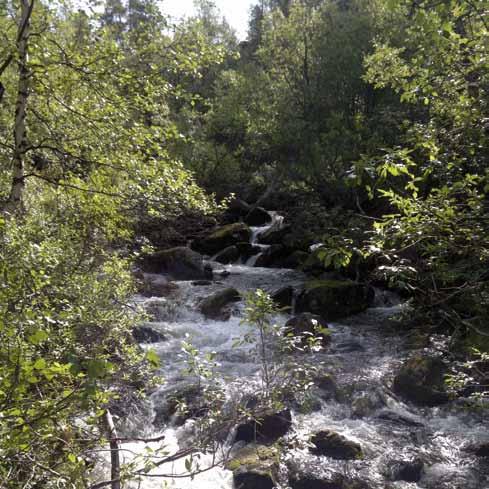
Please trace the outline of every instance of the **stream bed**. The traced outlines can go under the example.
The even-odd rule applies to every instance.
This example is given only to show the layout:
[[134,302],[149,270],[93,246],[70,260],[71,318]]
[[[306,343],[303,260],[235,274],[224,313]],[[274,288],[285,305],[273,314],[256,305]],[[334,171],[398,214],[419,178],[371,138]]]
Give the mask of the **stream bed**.
[[[445,338],[436,338],[418,349],[392,325],[392,319],[405,307],[391,295],[378,291],[374,306],[362,314],[330,324],[332,340],[330,347],[317,355],[317,362],[323,362],[327,371],[335,378],[339,395],[330,398],[318,397],[315,411],[306,413],[292,412],[292,428],[284,438],[287,449],[281,460],[284,467],[291,464],[319,480],[333,471],[363,482],[366,489],[489,489],[489,464],[485,458],[477,458],[466,448],[475,444],[489,442],[489,426],[484,412],[468,411],[454,402],[442,406],[421,408],[402,401],[391,391],[392,377],[403,361],[417,351],[435,352]],[[170,454],[186,446],[194,421],[189,420],[181,426],[154,426],[155,408],[165,394],[189,383],[184,373],[185,357],[182,353],[182,341],[191,342],[202,354],[214,352],[219,371],[226,379],[226,392],[229,397],[256,389],[260,367],[252,353],[253,345],[235,346],[235,340],[249,331],[249,326],[243,324],[243,302],[233,305],[229,321],[206,319],[198,310],[197,303],[214,292],[232,286],[243,294],[259,288],[271,292],[288,285],[300,287],[307,278],[296,270],[253,267],[254,257],[245,264],[221,265],[213,262],[215,277],[211,284],[196,284],[189,281],[177,282],[178,287],[169,297],[161,298],[136,297],[136,301],[156,312],[151,327],[165,336],[164,341],[142,347],[155,349],[161,359],[161,373],[166,382],[151,397],[153,407],[147,412],[127,421],[123,429],[123,436],[156,437],[165,434],[164,447]],[[178,475],[172,478],[146,477],[130,487],[145,489],[166,487],[184,489],[233,489],[233,473],[222,467],[214,467],[192,479],[177,477],[185,472],[184,459],[157,467],[152,474]],[[365,454],[362,460],[339,460],[312,454],[307,447],[307,441],[311,434],[325,429],[334,431],[359,444]],[[420,460],[422,464],[421,478],[416,482],[391,479],[389,469],[393,461]],[[124,446],[123,456],[126,462],[141,454],[160,447],[162,443],[146,444],[141,442]],[[213,465],[213,455],[202,455],[199,462],[201,468]],[[223,452],[231,450],[232,434],[222,439],[221,448]],[[291,316],[283,312],[275,320],[285,323]],[[253,240],[266,228],[254,228]],[[286,475],[279,485],[285,489],[288,485]],[[310,484],[305,489],[329,487]]]

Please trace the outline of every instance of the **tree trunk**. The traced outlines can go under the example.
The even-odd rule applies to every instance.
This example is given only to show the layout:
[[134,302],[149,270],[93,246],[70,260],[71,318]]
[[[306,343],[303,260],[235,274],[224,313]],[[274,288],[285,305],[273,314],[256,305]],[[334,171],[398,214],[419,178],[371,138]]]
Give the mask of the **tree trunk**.
[[109,410],[106,410],[104,417],[105,427],[107,431],[109,440],[111,455],[111,489],[121,489],[120,474],[120,458],[119,453],[120,447],[119,445],[117,433],[111,414]]
[[21,0],[21,13],[18,28],[17,42],[18,64],[18,85],[15,115],[14,134],[14,148],[12,162],[12,179],[11,190],[7,209],[11,211],[22,209],[25,172],[25,155],[27,147],[26,122],[27,105],[29,90],[28,49],[30,30],[30,20],[35,0]]

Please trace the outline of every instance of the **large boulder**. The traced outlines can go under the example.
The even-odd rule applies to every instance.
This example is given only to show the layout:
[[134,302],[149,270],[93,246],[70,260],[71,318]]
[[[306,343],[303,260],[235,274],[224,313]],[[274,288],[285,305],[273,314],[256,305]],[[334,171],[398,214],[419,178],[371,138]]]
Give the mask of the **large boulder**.
[[420,354],[408,359],[401,367],[394,378],[393,387],[394,392],[401,396],[406,400],[421,406],[434,406],[442,404],[448,401],[449,397],[446,391],[444,377],[447,372],[447,368],[441,358],[433,356],[425,355]]
[[277,244],[283,244],[284,238],[290,233],[292,229],[290,225],[284,225],[281,223],[276,223],[268,229],[259,234],[258,238],[258,242],[262,244],[270,245]]
[[248,445],[237,452],[226,465],[227,469],[233,472],[234,487],[238,489],[272,489],[277,486],[276,480],[279,468],[279,459],[277,450],[273,447],[268,447],[253,445]]
[[372,303],[374,298],[374,292],[372,288],[363,284],[347,280],[319,280],[307,283],[306,288],[297,299],[296,312],[310,312],[321,316],[327,320],[334,320],[356,314],[361,312],[368,308]]
[[313,435],[310,440],[314,447],[310,450],[317,455],[324,455],[337,460],[348,460],[363,459],[363,453],[360,445],[331,430],[324,430]]
[[271,293],[271,297],[273,301],[278,307],[283,308],[291,308],[293,303],[294,295],[294,288],[291,286],[287,286],[279,288]]
[[167,274],[177,280],[191,280],[208,279],[212,278],[212,271],[209,266],[205,264],[202,256],[189,248],[183,247],[178,247],[171,249],[160,251],[144,257],[142,264],[145,271],[155,274]]
[[213,255],[226,248],[241,242],[248,242],[251,238],[251,230],[246,224],[239,222],[220,227],[207,236],[193,241],[192,245],[192,249],[204,254]]
[[270,214],[262,207],[255,207],[246,215],[245,220],[246,223],[251,226],[262,226],[267,224],[271,222],[272,218]]
[[218,320],[222,320],[229,319],[229,313],[225,309],[229,304],[240,301],[241,297],[238,291],[233,288],[228,288],[221,290],[202,300],[199,305],[199,309],[205,317]]
[[292,423],[291,413],[289,409],[286,409],[280,412],[268,414],[260,417],[257,419],[252,419],[238,426],[236,433],[235,442],[242,441],[249,443],[254,442],[263,442],[268,443],[274,441],[283,436],[290,430]]
[[321,339],[323,346],[329,345],[331,341],[331,337],[329,331],[327,323],[319,316],[306,312],[297,315],[287,321],[284,332],[285,334],[300,338],[303,344],[307,344],[308,340],[314,337]]
[[237,261],[240,256],[240,252],[237,246],[233,245],[224,249],[215,256],[214,259],[216,261],[223,264],[229,264]]

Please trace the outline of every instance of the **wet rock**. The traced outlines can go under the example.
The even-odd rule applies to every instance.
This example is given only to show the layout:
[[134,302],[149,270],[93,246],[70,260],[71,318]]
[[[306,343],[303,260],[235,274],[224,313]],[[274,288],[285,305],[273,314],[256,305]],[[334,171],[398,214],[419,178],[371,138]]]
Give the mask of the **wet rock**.
[[204,417],[209,411],[211,398],[216,402],[222,403],[222,400],[217,391],[212,393],[212,397],[200,386],[195,384],[188,384],[190,385],[181,386],[169,392],[156,394],[153,399],[153,404],[155,412],[155,417],[153,423],[156,427],[161,427],[171,422],[178,426],[183,425],[188,419]]
[[255,246],[248,242],[241,242],[236,244],[236,246],[242,259],[245,261],[249,259],[251,257],[261,252],[261,248],[257,246]]
[[167,340],[164,334],[159,332],[153,328],[147,325],[141,325],[134,327],[132,333],[133,337],[138,343],[149,344],[162,342]]
[[387,465],[386,476],[393,481],[418,482],[422,476],[424,467],[424,463],[420,458],[416,458],[412,460],[391,461]]
[[246,216],[244,220],[248,225],[253,226],[263,226],[271,222],[272,218],[270,214],[262,207],[256,207],[250,211]]
[[292,423],[291,412],[287,409],[283,410],[283,411],[262,416],[257,419],[252,419],[241,425],[237,429],[235,441],[254,442],[264,442],[266,443],[274,441],[283,436],[290,430]]
[[294,288],[291,286],[285,286],[271,293],[271,297],[275,304],[281,308],[291,308],[293,302],[294,294]]
[[224,249],[215,256],[214,259],[216,261],[223,264],[228,264],[233,263],[239,259],[240,253],[237,246],[233,245]]
[[371,392],[359,396],[355,398],[352,402],[352,413],[353,417],[358,418],[363,418],[369,416],[377,409],[383,405],[383,401],[380,399],[379,395],[375,392]]
[[356,314],[362,312],[370,306],[374,298],[374,293],[372,288],[366,285],[346,280],[318,280],[306,284],[306,288],[297,300],[296,309],[299,312],[309,312],[320,315],[327,320],[334,320]]
[[334,378],[331,374],[326,373],[316,378],[314,382],[317,387],[319,391],[319,395],[322,399],[327,400],[336,399],[338,395],[338,388],[336,382]]
[[345,489],[345,477],[338,473],[334,473],[327,477],[321,478],[317,478],[313,475],[305,475],[307,474],[297,475],[297,474],[289,479],[289,484],[292,489]]
[[272,245],[261,254],[257,259],[255,265],[256,267],[271,268],[284,268],[284,262],[287,257],[289,253],[288,249],[281,245]]
[[246,242],[250,240],[251,236],[251,230],[245,223],[235,223],[220,227],[206,237],[194,240],[192,244],[192,249],[204,254],[213,255],[226,248],[235,245],[240,242]]
[[489,442],[487,443],[483,443],[476,445],[472,445],[465,449],[467,451],[474,454],[475,456],[480,457],[489,457]]
[[306,262],[308,260],[309,254],[300,250],[296,250],[286,257],[283,262],[284,268],[295,269],[301,268]]
[[196,286],[200,287],[213,285],[212,284],[213,282],[209,280],[197,280],[199,281],[194,281],[192,282],[192,286]]
[[138,292],[145,297],[167,297],[172,295],[180,289],[177,284],[160,275],[152,274],[144,274],[142,280],[138,281]]
[[302,342],[307,345],[308,338],[316,337],[321,339],[323,346],[328,346],[331,342],[331,335],[330,335],[327,323],[319,316],[306,312],[304,312],[291,318],[285,325],[284,333],[287,335],[294,335],[292,336],[303,338]]
[[233,288],[226,288],[226,289],[216,292],[200,302],[199,307],[200,310],[205,317],[213,319],[228,319],[229,316],[224,309],[230,304],[241,300],[241,296],[237,290]]
[[444,377],[447,372],[447,368],[443,362],[439,357],[420,355],[416,355],[405,362],[400,369],[394,378],[393,389],[396,393],[405,399],[421,406],[434,406],[442,404],[449,400],[445,387]]
[[178,247],[167,250],[160,251],[148,256],[144,257],[142,264],[145,271],[156,274],[167,274],[177,280],[187,280],[212,279],[212,270],[205,264],[202,256],[189,248],[183,247]]
[[273,447],[267,447],[250,445],[238,451],[232,459],[226,464],[226,468],[233,472],[234,487],[238,489],[272,489],[277,486],[276,480],[279,467],[278,451]]
[[313,468],[303,467],[299,467],[296,462],[288,461],[287,466],[289,473],[289,484],[292,489],[370,489],[368,483],[357,479],[348,477],[343,474],[327,469],[319,476]]
[[282,244],[286,236],[290,233],[292,229],[290,225],[284,225],[280,223],[276,223],[268,229],[261,233],[258,237],[258,242],[261,244],[271,245],[278,244]]
[[353,340],[348,340],[350,341],[344,341],[337,344],[336,344],[334,349],[335,351],[343,353],[360,352],[364,351],[365,349],[362,344],[358,342]]
[[324,430],[313,435],[310,440],[314,447],[311,451],[318,455],[323,455],[340,460],[351,460],[364,458],[361,446],[357,443],[348,439],[341,435],[333,431],[328,430]]
[[385,409],[380,412],[376,417],[383,420],[389,421],[396,424],[412,427],[423,427],[424,425],[423,423],[411,416],[395,412],[391,410]]

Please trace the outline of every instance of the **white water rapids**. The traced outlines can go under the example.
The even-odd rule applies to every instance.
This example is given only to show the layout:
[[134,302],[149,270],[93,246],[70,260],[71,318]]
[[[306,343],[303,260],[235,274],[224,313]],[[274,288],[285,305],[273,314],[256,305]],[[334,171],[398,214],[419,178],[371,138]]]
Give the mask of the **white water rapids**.
[[[367,482],[372,489],[489,489],[489,469],[486,462],[469,454],[463,449],[475,442],[489,442],[489,427],[484,413],[467,412],[452,403],[442,407],[420,408],[401,402],[390,390],[392,375],[402,362],[414,352],[386,319],[400,310],[401,305],[392,304],[390,296],[379,294],[375,307],[360,315],[331,325],[333,345],[317,357],[335,377],[339,388],[344,393],[341,400],[319,400],[319,409],[309,414],[293,413],[293,427],[285,439],[306,440],[314,431],[332,429],[361,444],[366,458],[356,461],[340,461],[312,455],[307,449],[291,448],[286,455],[319,477],[325,469],[351,474]],[[152,397],[155,404],[167,392],[187,382],[184,373],[185,363],[181,353],[181,340],[189,341],[203,353],[215,352],[220,374],[226,374],[228,396],[244,389],[253,389],[259,367],[250,353],[250,346],[232,346],[236,339],[246,333],[248,327],[242,324],[242,302],[235,305],[230,321],[216,321],[204,318],[195,306],[200,300],[225,287],[236,287],[241,293],[260,288],[270,292],[286,285],[300,286],[306,278],[301,272],[283,269],[253,268],[255,257],[244,264],[224,266],[214,263],[217,272],[212,285],[195,286],[190,282],[178,282],[178,292],[168,298],[137,299],[159,310],[158,319],[150,326],[166,335],[166,341],[143,347],[155,349],[161,359],[163,376],[166,382]],[[126,422],[122,435],[154,438],[165,434],[165,441],[152,444],[138,443],[126,444],[122,455],[125,462],[133,460],[135,456],[164,446],[169,454],[185,446],[193,421],[187,421],[184,426],[156,429],[153,424],[153,413],[149,412]],[[221,467],[215,467],[193,478],[143,478],[130,488],[154,489],[166,487],[182,489],[233,489],[232,473]],[[425,471],[419,483],[386,481],[384,474],[387,461],[419,456],[425,463]],[[153,474],[185,474],[184,459],[154,469]],[[367,397],[370,409],[360,417],[356,407]],[[200,458],[200,467],[212,464],[212,455],[205,455]],[[254,228],[253,242],[264,229]],[[285,314],[276,319],[285,322],[289,316]],[[229,275],[220,275],[218,271],[226,269]],[[225,442],[222,450],[230,448]]]

